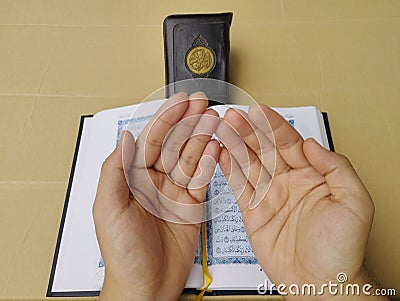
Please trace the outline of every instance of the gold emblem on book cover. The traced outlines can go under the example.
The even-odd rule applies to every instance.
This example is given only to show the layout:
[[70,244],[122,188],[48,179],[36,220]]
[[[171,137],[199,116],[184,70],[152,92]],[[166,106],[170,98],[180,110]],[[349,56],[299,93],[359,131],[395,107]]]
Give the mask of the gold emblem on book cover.
[[186,66],[190,72],[196,75],[201,76],[205,76],[212,71],[215,65],[215,55],[211,48],[209,48],[206,40],[201,36],[200,36],[194,40],[192,48],[190,48],[186,55]]

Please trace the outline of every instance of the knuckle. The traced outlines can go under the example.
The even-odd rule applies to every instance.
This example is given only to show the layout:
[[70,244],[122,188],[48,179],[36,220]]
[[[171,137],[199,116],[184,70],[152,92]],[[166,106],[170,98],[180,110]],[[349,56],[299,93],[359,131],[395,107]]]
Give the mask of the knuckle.
[[198,135],[196,135],[191,138],[192,139],[194,139],[197,143],[202,144],[207,143],[210,139],[210,135],[200,134]]
[[149,145],[151,147],[158,147],[162,144],[161,143],[158,139],[153,138],[155,137],[148,136],[146,140],[145,140],[147,145]]
[[183,141],[179,141],[171,139],[167,139],[163,144],[162,146],[162,150],[164,151],[166,150],[171,152],[175,152],[179,151],[182,146],[184,143]]
[[343,165],[347,165],[352,167],[352,164],[349,158],[344,155],[340,154],[338,154],[338,157],[340,161]]
[[190,153],[188,154],[183,153],[180,158],[181,162],[185,165],[192,166],[197,166],[198,162],[198,159],[196,158],[191,154]]
[[98,210],[98,202],[97,204],[96,199],[94,203],[93,203],[91,211],[92,215],[92,216],[95,222],[97,220]]
[[110,156],[106,158],[103,162],[101,166],[101,172],[103,172],[108,169],[108,168],[111,163],[111,161],[110,163],[111,159]]

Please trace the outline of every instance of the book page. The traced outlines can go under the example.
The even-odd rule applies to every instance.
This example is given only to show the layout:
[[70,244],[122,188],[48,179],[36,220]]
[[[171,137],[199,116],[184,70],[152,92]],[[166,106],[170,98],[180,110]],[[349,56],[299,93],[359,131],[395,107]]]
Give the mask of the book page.
[[[102,272],[96,268],[100,255],[97,246],[97,242],[90,213],[93,196],[93,189],[88,190],[86,186],[88,180],[87,168],[89,143],[93,120],[92,118],[85,118],[74,175],[74,180],[71,187],[67,212],[65,218],[64,229],[59,249],[58,259],[55,271],[52,292],[91,291],[99,290],[98,283],[98,274]],[[100,274],[100,278],[104,277]]]
[[274,108],[274,110],[284,117],[299,133],[305,139],[312,137],[320,144],[325,148],[329,149],[329,145],[324,123],[322,113],[318,109],[314,107],[309,106],[307,107],[279,108]]

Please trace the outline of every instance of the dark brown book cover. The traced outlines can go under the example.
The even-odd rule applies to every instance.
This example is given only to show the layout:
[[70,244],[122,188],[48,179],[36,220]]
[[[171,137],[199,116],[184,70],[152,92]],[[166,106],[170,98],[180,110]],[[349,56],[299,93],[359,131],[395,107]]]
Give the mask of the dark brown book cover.
[[[171,84],[166,92],[167,96],[183,90],[177,82],[188,79],[200,79],[198,82],[205,83],[201,79],[215,79],[228,82],[228,74],[230,43],[229,34],[233,13],[220,13],[218,14],[201,14],[173,15],[166,17],[163,24],[165,63],[165,71],[166,85]],[[221,96],[225,93],[226,88],[225,85],[221,85]],[[196,91],[183,91],[189,94]],[[196,90],[194,86],[192,90]]]

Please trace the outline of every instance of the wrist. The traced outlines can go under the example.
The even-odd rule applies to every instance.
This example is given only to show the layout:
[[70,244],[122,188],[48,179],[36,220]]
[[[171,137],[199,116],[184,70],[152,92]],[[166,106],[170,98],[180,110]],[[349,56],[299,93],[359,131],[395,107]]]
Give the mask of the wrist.
[[120,281],[118,281],[106,276],[104,280],[103,286],[98,300],[101,301],[151,301],[158,300],[173,301],[177,301],[178,297],[164,294],[160,298],[160,293],[156,288],[153,292],[148,288],[140,288],[136,287],[131,284],[124,283]]
[[135,291],[129,287],[125,286],[114,281],[111,281],[110,278],[105,277],[102,289],[98,301],[131,301],[142,300],[146,301],[151,300],[150,296],[145,296],[139,291]]

